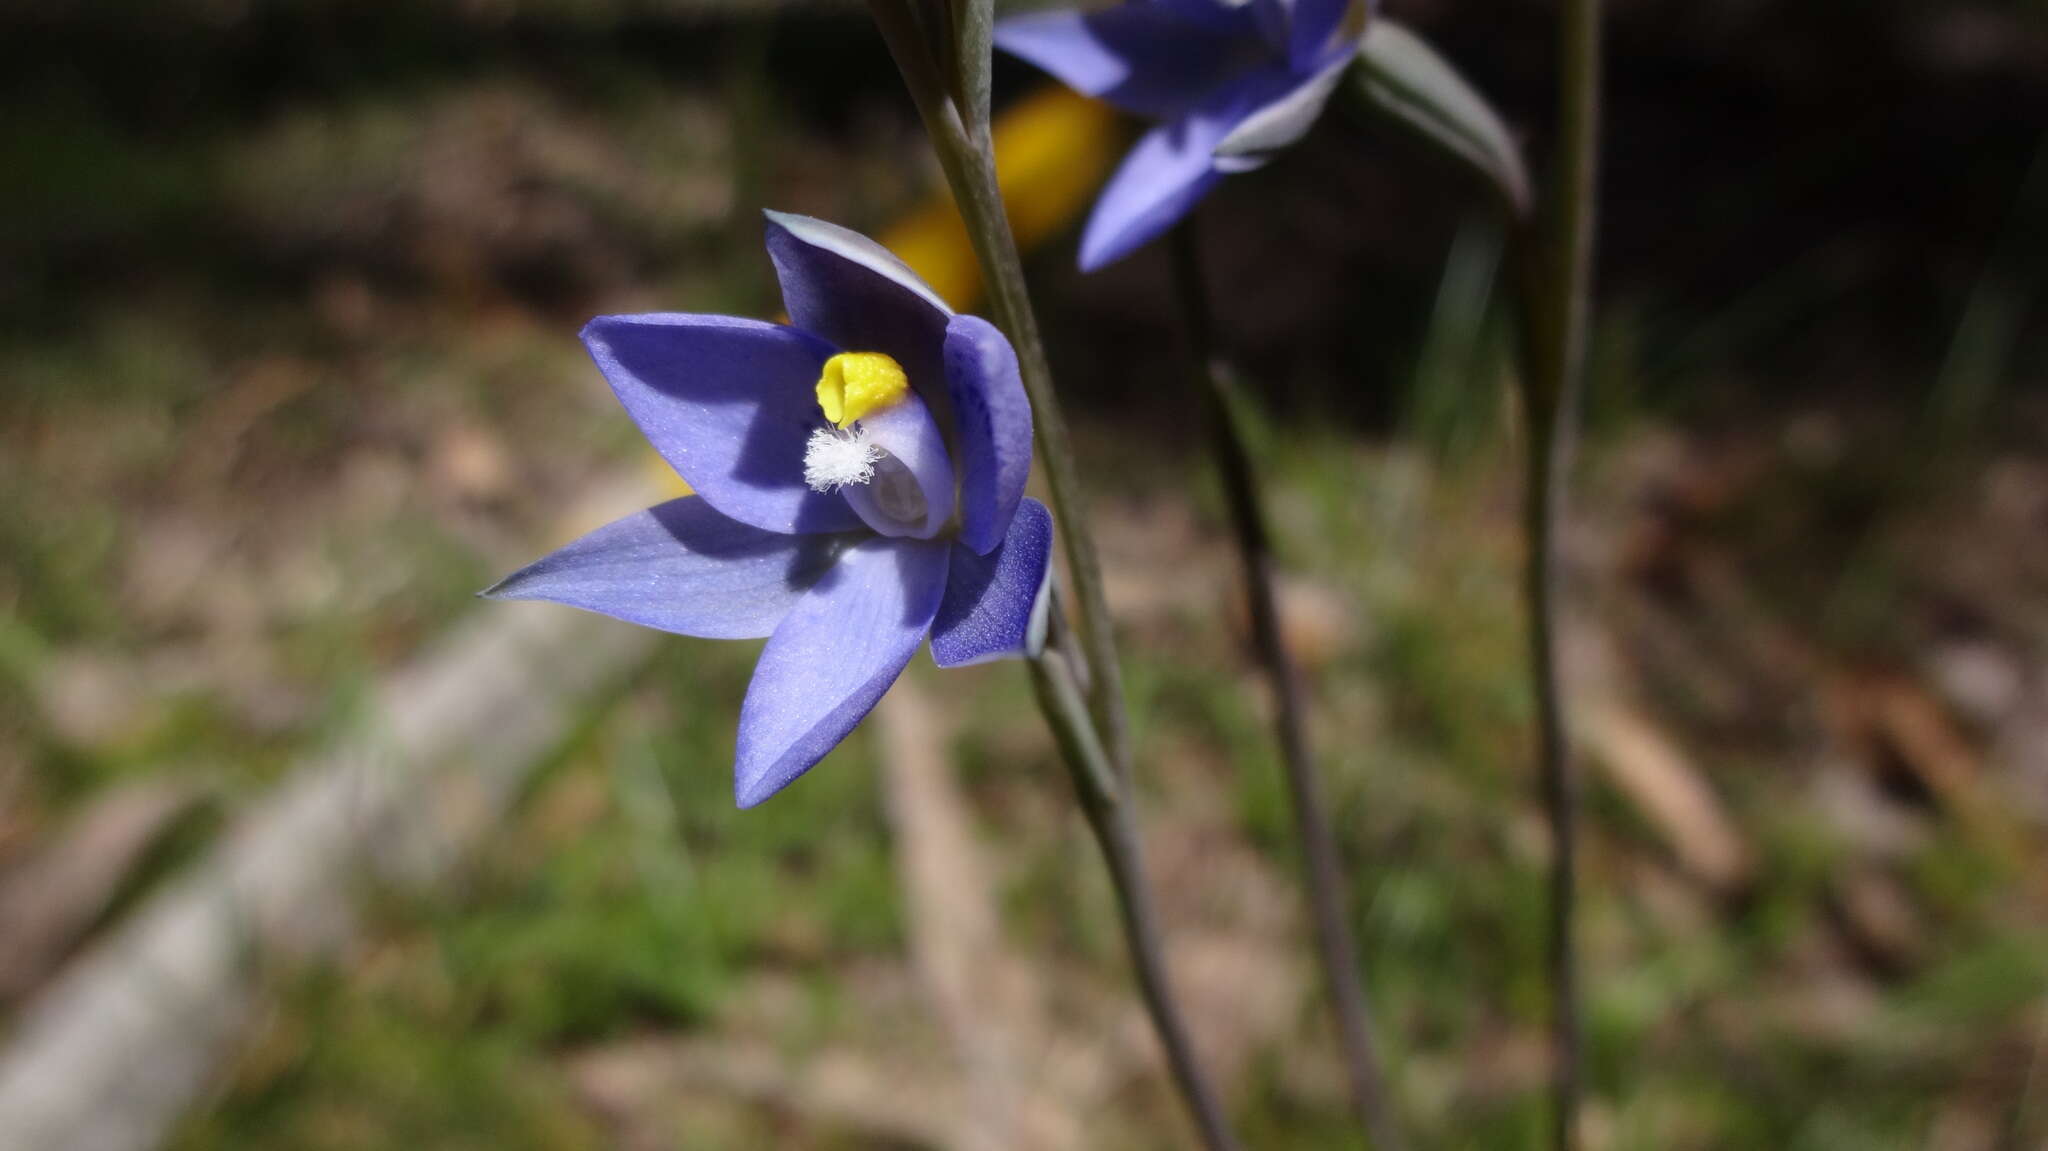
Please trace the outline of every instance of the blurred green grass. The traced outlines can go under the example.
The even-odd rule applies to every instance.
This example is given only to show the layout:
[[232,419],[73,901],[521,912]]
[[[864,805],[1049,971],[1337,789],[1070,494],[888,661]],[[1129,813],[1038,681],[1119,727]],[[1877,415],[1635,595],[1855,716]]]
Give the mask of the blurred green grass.
[[[730,810],[724,764],[748,651],[679,641],[561,757],[453,899],[379,903],[366,975],[288,977],[283,1012],[212,1110],[188,1126],[178,1146],[352,1148],[418,1141],[438,1146],[579,1147],[607,1141],[557,1076],[563,1052],[647,1031],[715,1029],[723,1002],[762,970],[782,971],[808,988],[808,1003],[773,1040],[799,1049],[845,1035],[832,1007],[845,971],[902,949],[887,825],[879,810],[872,737],[864,733],[782,801],[754,813]],[[1290,566],[1365,594],[1363,638],[1323,671],[1320,721],[1372,992],[1388,1022],[1405,1097],[1423,1146],[1513,1146],[1540,1131],[1543,1104],[1528,1053],[1540,1022],[1541,872],[1518,761],[1529,708],[1515,669],[1521,639],[1497,522],[1506,476],[1493,467],[1419,480],[1414,458],[1290,433],[1274,499],[1301,516],[1288,538]],[[1758,888],[1738,907],[1716,908],[1669,875],[1663,847],[1622,797],[1596,786],[1589,914],[1591,1071],[1607,1148],[1923,1146],[1941,1102],[2012,1073],[1985,1064],[2048,993],[2048,933],[2013,931],[2010,875],[1969,834],[1943,827],[1903,863],[1909,889],[1935,925],[1923,963],[1870,984],[1854,962],[1815,956],[1835,881],[1857,861],[1777,780],[1744,763],[1755,751],[1707,759],[1760,855]],[[1122,969],[1103,897],[1073,898],[1095,883],[1072,833],[1005,818],[1031,792],[1030,810],[1058,812],[1063,783],[1042,752],[1021,764],[997,750],[1032,739],[1023,685],[997,671],[978,677],[959,757],[980,817],[1016,859],[1006,916],[1015,947],[1087,966],[1113,987]],[[1149,748],[1213,747],[1219,763],[1200,770],[1157,758],[1148,772],[1148,810],[1170,823],[1190,770],[1225,771],[1235,829],[1279,871],[1291,867],[1276,767],[1219,612],[1176,616],[1175,659],[1139,647],[1131,674]],[[1263,1052],[1238,1101],[1247,1136],[1274,1147],[1328,1147],[1347,1128],[1339,1099],[1309,1091],[1274,1050]],[[1874,1000],[1828,1029],[1806,1018],[1804,999],[1837,993]],[[1173,1146],[1173,1113],[1154,1101],[1152,1135],[1129,1146]],[[747,1146],[766,1129],[750,1128],[678,1146]],[[1311,1012],[1292,1043],[1325,1044]],[[1667,891],[1645,903],[1645,870]]]

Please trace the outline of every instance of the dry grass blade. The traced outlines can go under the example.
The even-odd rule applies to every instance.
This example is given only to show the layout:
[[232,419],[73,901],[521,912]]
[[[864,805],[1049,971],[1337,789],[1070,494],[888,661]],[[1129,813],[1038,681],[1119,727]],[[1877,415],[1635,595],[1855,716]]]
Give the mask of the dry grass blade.
[[941,1068],[896,1066],[863,1053],[837,1048],[812,1049],[799,1056],[786,1055],[767,1042],[720,1036],[704,1039],[643,1039],[582,1052],[570,1058],[566,1072],[579,1097],[612,1124],[619,1145],[632,1149],[676,1147],[665,1125],[682,1099],[708,1094],[741,1100],[826,1129],[838,1129],[889,1145],[938,1151],[954,1147],[966,1108]]
[[1579,729],[1588,751],[1610,780],[1660,833],[1684,870],[1722,895],[1738,894],[1754,878],[1754,854],[1711,788],[1679,745],[1636,709],[1613,697],[1584,707]]
[[[209,1080],[256,1000],[251,958],[264,946],[295,954],[328,952],[341,941],[353,880],[364,865],[395,863],[407,877],[428,878],[444,868],[572,726],[580,701],[647,655],[655,636],[625,627],[595,629],[585,617],[537,606],[504,605],[470,619],[427,656],[390,679],[356,735],[299,765],[296,774],[236,824],[204,862],[149,903],[28,1006],[0,1059],[0,1151],[143,1151],[154,1146]],[[600,495],[585,512],[610,513],[645,502],[646,493],[632,484]]]

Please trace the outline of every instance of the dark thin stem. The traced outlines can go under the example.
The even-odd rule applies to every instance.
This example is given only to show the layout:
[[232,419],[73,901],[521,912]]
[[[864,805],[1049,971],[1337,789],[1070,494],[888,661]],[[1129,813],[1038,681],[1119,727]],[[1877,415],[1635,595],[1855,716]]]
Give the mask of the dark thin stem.
[[1579,980],[1574,933],[1579,785],[1562,708],[1557,647],[1558,526],[1566,512],[1566,482],[1572,451],[1572,429],[1556,426],[1530,437],[1524,520],[1529,549],[1525,572],[1525,594],[1528,607],[1531,670],[1537,697],[1540,790],[1553,845],[1549,882],[1547,964],[1552,993],[1553,1148],[1563,1151],[1574,1147],[1580,1084],[1581,1045]]
[[1319,957],[1332,999],[1345,1058],[1353,1108],[1377,1151],[1402,1151],[1404,1144],[1387,1095],[1369,1007],[1359,984],[1357,949],[1346,917],[1346,886],[1329,818],[1317,781],[1299,668],[1288,649],[1279,616],[1274,558],[1253,464],[1231,404],[1229,367],[1215,351],[1208,293],[1192,219],[1173,229],[1172,244],[1175,286],[1192,363],[1204,401],[1212,453],[1221,479],[1243,573],[1254,644],[1276,702],[1275,723],[1296,837],[1300,843]]
[[1222,1108],[1203,1071],[1173,995],[1160,943],[1160,931],[1145,879],[1141,847],[1131,795],[1109,769],[1108,757],[1097,738],[1067,652],[1050,646],[1030,664],[1039,702],[1061,745],[1080,805],[1106,863],[1117,898],[1120,921],[1141,993],[1167,1057],[1171,1073],[1208,1151],[1236,1151],[1240,1146],[1229,1129]]
[[1574,935],[1579,791],[1563,709],[1558,652],[1559,533],[1566,514],[1589,311],[1600,95],[1600,0],[1563,0],[1560,24],[1559,128],[1546,212],[1523,222],[1516,244],[1521,274],[1522,379],[1529,430],[1524,520],[1528,543],[1525,577],[1531,664],[1538,712],[1540,789],[1552,840],[1547,959],[1552,995],[1553,1148],[1568,1151],[1575,1146],[1581,1086],[1579,976]]

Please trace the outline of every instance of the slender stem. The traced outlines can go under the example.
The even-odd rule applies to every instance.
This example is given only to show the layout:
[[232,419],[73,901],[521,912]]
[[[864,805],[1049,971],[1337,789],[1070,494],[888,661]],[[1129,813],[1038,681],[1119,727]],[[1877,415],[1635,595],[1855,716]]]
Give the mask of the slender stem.
[[1054,732],[1083,801],[1109,806],[1119,804],[1122,792],[1090,718],[1065,648],[1049,644],[1041,656],[1030,661],[1041,708]]
[[[1124,708],[1121,675],[1100,570],[1066,426],[1023,277],[1022,264],[997,184],[991,135],[985,108],[975,108],[971,125],[938,77],[939,69],[926,51],[915,12],[902,0],[870,0],[870,8],[913,97],[965,222],[996,316],[1019,356],[1022,380],[1033,408],[1036,443],[1078,601],[1087,660],[1071,650],[1063,612],[1056,607],[1052,642],[1031,664],[1040,705],[1059,742],[1085,815],[1109,870],[1139,987],[1178,1088],[1209,1151],[1238,1151],[1217,1097],[1198,1061],[1166,971],[1157,920],[1145,881],[1132,793],[1133,755]],[[964,0],[986,8],[991,0]]]
[[947,170],[988,285],[992,311],[1018,352],[1022,378],[1033,407],[1038,450],[1072,577],[1085,653],[1090,710],[1118,773],[1128,781],[1133,765],[1120,666],[1098,558],[1070,440],[1024,280],[1021,261],[998,188],[993,156],[984,132],[977,142],[955,114],[945,116],[938,135],[943,165]]
[[870,0],[870,7],[907,83],[963,218],[989,294],[991,310],[1019,356],[1021,378],[1033,409],[1037,452],[1073,582],[1087,665],[1076,668],[1088,693],[1090,711],[1116,772],[1128,779],[1133,763],[1118,657],[1098,559],[1070,439],[1023,276],[1022,264],[998,185],[989,123],[979,117],[970,125],[937,77],[936,66],[924,51],[913,11],[901,0]]
[[1165,1051],[1173,1078],[1209,1151],[1236,1151],[1240,1146],[1227,1126],[1222,1108],[1203,1071],[1169,983],[1156,915],[1147,887],[1133,801],[1122,781],[1110,774],[1108,761],[1084,704],[1068,652],[1050,646],[1030,664],[1040,704],[1061,745],[1081,807],[1106,864],[1117,896],[1121,924],[1142,996]]
[[1589,313],[1600,97],[1600,0],[1563,0],[1560,23],[1559,128],[1546,213],[1522,221],[1516,245],[1521,274],[1521,373],[1530,430],[1524,516],[1528,545],[1525,575],[1531,663],[1538,712],[1540,789],[1552,840],[1547,961],[1552,993],[1552,1146],[1560,1151],[1575,1147],[1581,1080],[1579,976],[1574,935],[1579,791],[1563,709],[1557,642],[1560,525],[1565,518]]
[[1386,1089],[1370,1011],[1358,980],[1357,950],[1345,913],[1348,895],[1332,829],[1316,776],[1301,678],[1280,624],[1273,552],[1253,464],[1233,410],[1229,366],[1215,350],[1208,292],[1192,218],[1173,229],[1172,248],[1176,292],[1192,362],[1204,400],[1212,451],[1223,487],[1242,568],[1254,644],[1276,701],[1275,724],[1296,836],[1300,843],[1319,957],[1334,1005],[1354,1110],[1377,1151],[1402,1151],[1404,1144]]
[[1524,521],[1529,550],[1525,571],[1525,596],[1528,607],[1531,672],[1536,690],[1540,790],[1553,845],[1550,869],[1547,962],[1553,1002],[1551,1028],[1553,1112],[1552,1146],[1560,1151],[1574,1147],[1580,1088],[1581,1041],[1578,966],[1575,947],[1576,857],[1579,787],[1562,709],[1557,647],[1558,523],[1564,517],[1572,434],[1562,419],[1530,438]]

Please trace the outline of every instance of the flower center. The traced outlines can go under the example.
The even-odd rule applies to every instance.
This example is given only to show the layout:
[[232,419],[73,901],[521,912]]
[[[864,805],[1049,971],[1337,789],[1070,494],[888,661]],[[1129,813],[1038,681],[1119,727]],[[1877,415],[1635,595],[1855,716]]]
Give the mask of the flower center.
[[812,430],[805,448],[803,476],[808,487],[817,492],[839,492],[867,527],[882,535],[929,539],[945,527],[953,513],[955,477],[939,430],[901,365],[887,355],[870,351],[836,354],[824,363],[814,392],[827,426]]
[[893,518],[914,522],[924,514],[927,504],[913,474],[880,445],[872,442],[859,420],[899,405],[910,393],[907,375],[897,361],[882,352],[837,353],[824,363],[815,391],[819,406],[831,427],[813,430],[806,447],[803,476],[809,488],[825,493],[851,485],[875,485],[871,494],[877,506]]

